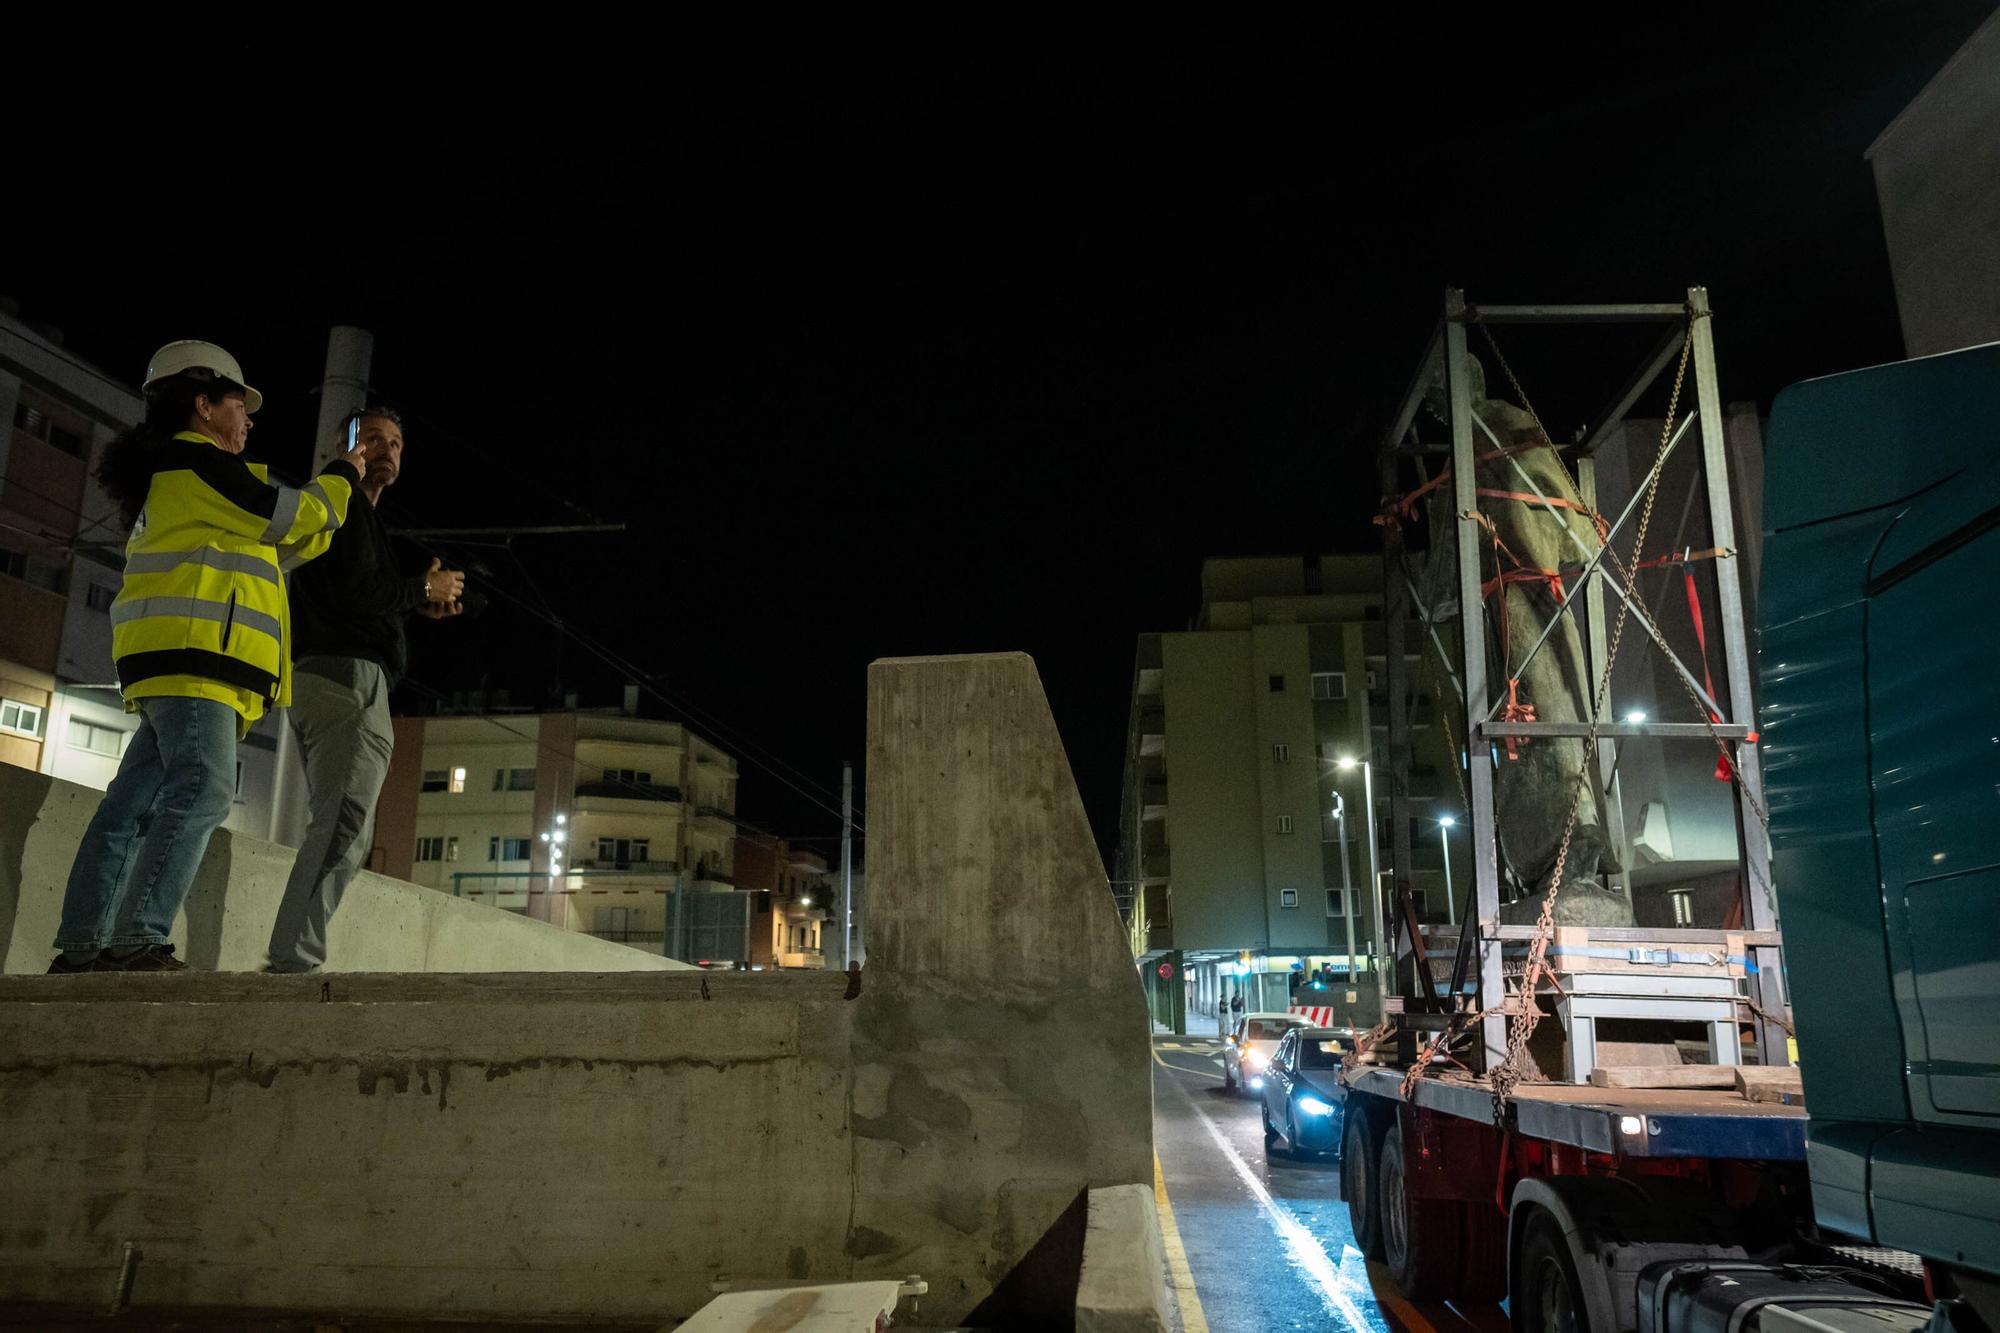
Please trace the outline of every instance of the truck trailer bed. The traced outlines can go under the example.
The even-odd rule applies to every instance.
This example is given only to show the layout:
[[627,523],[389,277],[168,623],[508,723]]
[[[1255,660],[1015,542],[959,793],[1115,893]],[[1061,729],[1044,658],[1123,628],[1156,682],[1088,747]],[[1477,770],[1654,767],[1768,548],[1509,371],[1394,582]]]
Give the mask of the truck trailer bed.
[[[1505,1126],[1520,1135],[1616,1156],[1734,1158],[1777,1161],[1805,1159],[1806,1108],[1748,1101],[1731,1091],[1704,1089],[1611,1089],[1577,1084],[1520,1084],[1512,1094],[1513,1124]],[[1415,1106],[1489,1125],[1498,1125],[1491,1090],[1468,1081],[1426,1077],[1415,1086]],[[1363,1067],[1342,1075],[1348,1089],[1402,1102],[1403,1069]]]

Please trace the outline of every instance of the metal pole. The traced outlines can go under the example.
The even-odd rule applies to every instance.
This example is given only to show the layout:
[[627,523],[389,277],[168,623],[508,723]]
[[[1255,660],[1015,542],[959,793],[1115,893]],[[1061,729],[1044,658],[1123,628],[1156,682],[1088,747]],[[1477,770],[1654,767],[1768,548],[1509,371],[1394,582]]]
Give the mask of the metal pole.
[[1448,842],[1448,825],[1440,821],[1439,830],[1446,892],[1447,924],[1456,925],[1454,897],[1452,885],[1451,864]]
[[1370,943],[1377,994],[1377,1023],[1386,1015],[1386,1001],[1387,969],[1384,964],[1392,955],[1383,938],[1386,919],[1382,897],[1377,845],[1378,840],[1372,782],[1372,764],[1368,761],[1362,761],[1366,810],[1366,844],[1369,858],[1372,920],[1370,934]]
[[1355,973],[1354,958],[1356,945],[1350,863],[1346,823],[1346,809],[1344,797],[1337,791],[1334,797],[1337,803],[1334,811],[1339,831],[1340,852],[1342,873],[1342,913],[1346,944],[1345,969],[1349,983],[1353,982]]
[[[1607,820],[1606,831],[1623,869],[1611,876],[1612,883],[1630,899],[1630,853],[1617,769],[1618,749],[1616,740],[1604,738],[1598,741],[1598,775],[1604,790]],[[1586,579],[1587,644],[1591,686],[1585,697],[1594,711],[1597,700],[1596,682],[1602,681],[1608,656],[1608,631],[1602,574]],[[1595,512],[1597,505],[1596,457],[1587,455],[1576,459],[1576,473],[1580,499]],[[1616,700],[1609,683],[1605,683],[1604,710],[1591,718],[1599,723],[1616,718]],[[1633,499],[1642,492],[1635,486]]]
[[[1725,435],[1714,356],[1711,313],[1705,288],[1693,287],[1688,294],[1697,403],[1701,419],[1703,459],[1712,541],[1726,552],[1736,548]],[[1738,779],[1740,828],[1747,873],[1743,887],[1748,926],[1757,931],[1779,930],[1777,906],[1771,887],[1768,833],[1757,813],[1761,790],[1761,762],[1757,745],[1747,739],[1735,745],[1732,756]],[[1732,722],[1755,726],[1750,674],[1751,669],[1737,561],[1731,555],[1714,562]],[[1780,950],[1771,945],[1752,950],[1759,968],[1755,984],[1760,1005],[1769,1015],[1781,1015],[1785,1006]],[[1785,1064],[1786,1035],[1773,1019],[1759,1016],[1757,1024],[1761,1056],[1767,1064]]]
[[850,970],[852,965],[853,945],[852,862],[852,762],[848,761],[843,763],[842,796],[842,809],[843,827],[841,856],[842,862],[844,908],[843,955],[843,970]]
[[1476,916],[1462,927],[1477,934],[1482,1042],[1485,1069],[1497,1068],[1506,1057],[1507,1021],[1501,1009],[1506,996],[1498,938],[1499,891],[1491,750],[1478,729],[1489,713],[1488,666],[1481,570],[1481,530],[1471,516],[1478,512],[1478,484],[1463,293],[1449,288],[1445,297],[1445,357],[1452,443],[1454,511],[1456,518],[1457,585],[1464,679],[1466,765],[1471,822],[1470,841],[1475,875]]

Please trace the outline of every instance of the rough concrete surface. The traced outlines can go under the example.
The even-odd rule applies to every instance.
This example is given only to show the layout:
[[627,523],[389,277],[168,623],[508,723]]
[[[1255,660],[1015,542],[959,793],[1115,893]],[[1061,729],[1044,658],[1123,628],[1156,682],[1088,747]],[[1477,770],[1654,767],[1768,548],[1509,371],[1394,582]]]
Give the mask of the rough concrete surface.
[[[1097,855],[1031,662],[1008,656],[877,663],[870,671],[871,966],[861,978],[836,973],[262,977],[207,974],[0,978],[0,1302],[104,1308],[128,1243],[138,1248],[134,1306],[507,1320],[687,1318],[719,1278],[833,1281],[924,1276],[923,1323],[1037,1328],[1071,1322],[1089,1189],[1151,1180],[1149,1041],[1145,1009]],[[19,882],[21,820],[0,813],[0,855]]]
[[[691,965],[534,921],[417,885],[364,871],[351,885],[329,932],[328,971],[345,972],[692,970]],[[12,766],[0,765],[0,972],[41,974],[49,964],[71,861],[102,793]],[[201,969],[253,972],[263,966],[269,935],[295,854],[294,850],[221,829],[214,834],[172,936],[182,957]]]
[[1164,1243],[1154,1188],[1135,1184],[1092,1190],[1089,1195],[1086,1234],[1076,1301],[1075,1328],[1078,1333],[1165,1333],[1170,1328]]

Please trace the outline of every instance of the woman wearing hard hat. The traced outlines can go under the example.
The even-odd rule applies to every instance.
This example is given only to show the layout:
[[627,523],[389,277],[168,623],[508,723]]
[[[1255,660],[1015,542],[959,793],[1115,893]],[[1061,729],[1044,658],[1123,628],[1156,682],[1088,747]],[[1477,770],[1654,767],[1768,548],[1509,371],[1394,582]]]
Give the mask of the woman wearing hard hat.
[[213,831],[228,814],[235,790],[235,745],[267,707],[289,703],[289,616],[281,571],[322,552],[345,517],[353,483],[337,472],[297,489],[271,483],[264,467],[241,458],[261,395],[247,385],[236,359],[214,344],[181,340],[158,350],[145,376],[146,419],[110,443],[97,475],[131,527],[123,584],[111,608],[114,656],[126,708],[143,718],[78,850],[68,881],[51,973],[181,970],[167,937]]

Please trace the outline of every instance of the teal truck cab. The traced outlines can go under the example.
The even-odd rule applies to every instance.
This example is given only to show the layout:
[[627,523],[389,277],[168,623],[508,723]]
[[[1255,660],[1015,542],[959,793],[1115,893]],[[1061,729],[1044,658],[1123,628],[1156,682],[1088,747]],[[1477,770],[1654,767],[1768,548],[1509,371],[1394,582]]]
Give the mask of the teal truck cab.
[[1822,1232],[1923,1256],[1933,1296],[1958,1295],[2000,1329],[2000,761],[2000,619],[1990,601],[2000,587],[2000,344],[1811,380],[1786,389],[1775,402],[1767,438],[1760,710],[1773,858],[1809,1116],[1807,1146],[1813,1216]]

